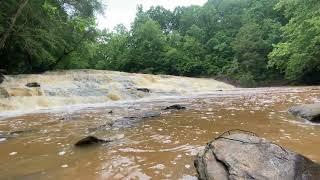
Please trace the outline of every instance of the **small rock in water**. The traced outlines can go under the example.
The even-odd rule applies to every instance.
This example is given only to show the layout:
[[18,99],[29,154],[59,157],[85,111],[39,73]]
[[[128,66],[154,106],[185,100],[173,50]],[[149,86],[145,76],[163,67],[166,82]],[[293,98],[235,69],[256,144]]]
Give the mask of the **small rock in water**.
[[86,147],[96,144],[102,144],[112,142],[111,140],[105,140],[99,139],[93,136],[89,136],[87,137],[86,137],[82,139],[75,144],[76,147]]
[[135,90],[145,92],[146,93],[150,93],[151,92],[150,89],[146,88],[138,88]]
[[187,108],[181,105],[176,104],[176,105],[169,106],[163,109],[166,110],[182,110]]
[[14,135],[15,136],[23,134],[30,133],[34,132],[34,130],[30,129],[26,130],[21,130],[9,132],[9,135]]
[[317,104],[309,104],[292,107],[289,111],[290,113],[296,116],[298,116],[307,120],[314,123],[320,123],[320,103],[315,103]]
[[29,87],[40,87],[40,84],[36,82],[30,82],[32,83],[27,83],[26,86]]

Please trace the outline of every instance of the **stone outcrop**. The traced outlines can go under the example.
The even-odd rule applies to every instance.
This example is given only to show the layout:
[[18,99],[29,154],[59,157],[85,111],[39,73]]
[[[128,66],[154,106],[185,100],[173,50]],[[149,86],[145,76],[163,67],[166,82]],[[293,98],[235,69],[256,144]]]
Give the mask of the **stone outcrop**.
[[236,180],[249,179],[270,179],[293,180],[297,179],[301,180],[314,179],[320,179],[320,165],[313,162],[307,158],[268,141],[251,134],[243,133],[237,133],[235,134],[231,134],[223,135],[211,142],[206,146],[205,150],[199,153],[195,161],[195,165],[200,179],[205,180],[225,180],[232,179]]
[[289,112],[296,116],[298,116],[305,119],[315,123],[320,123],[320,103],[316,103],[318,104],[308,104],[296,106],[289,109]]

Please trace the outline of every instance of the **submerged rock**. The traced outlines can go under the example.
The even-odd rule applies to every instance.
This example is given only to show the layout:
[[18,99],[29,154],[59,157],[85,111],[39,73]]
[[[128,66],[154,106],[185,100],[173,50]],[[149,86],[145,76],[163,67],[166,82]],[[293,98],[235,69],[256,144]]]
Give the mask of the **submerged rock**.
[[316,103],[318,104],[309,104],[296,106],[289,109],[289,112],[296,116],[302,117],[303,118],[312,122],[319,123],[320,123],[320,103]]
[[151,118],[158,117],[162,114],[159,112],[144,112],[140,114],[140,115],[128,117],[124,117],[116,120],[116,121],[113,122],[112,127],[113,128],[128,128],[133,126],[137,123],[148,119]]
[[27,129],[29,130],[22,130],[7,132],[1,132],[0,135],[0,139],[9,139],[14,138],[25,135],[36,131],[32,129]]
[[118,119],[117,119],[113,122],[109,122],[105,124],[101,125],[97,127],[92,128],[88,128],[88,132],[100,131],[104,131],[113,129],[126,128],[133,127],[135,124],[148,119],[151,118],[158,117],[162,114],[159,112],[142,112],[142,113],[132,116],[126,117],[122,117]]
[[146,88],[136,88],[137,91],[141,91],[146,93],[150,93],[151,92],[150,89]]
[[43,94],[40,88],[11,88],[7,90],[10,96],[15,96],[13,97],[20,96],[42,96]]
[[26,130],[20,130],[9,132],[9,135],[20,135],[34,132],[36,131],[32,129],[28,129]]
[[142,114],[142,117],[143,119],[150,118],[158,117],[162,114],[160,112],[146,112]]
[[40,87],[40,84],[36,82],[30,82],[32,83],[27,83],[26,86],[29,87]]
[[124,118],[120,118],[114,121],[112,125],[112,128],[127,128],[131,127],[135,124],[143,120],[141,119],[143,118],[137,117],[122,117]]
[[[0,98],[8,98],[10,96],[8,92],[5,88],[1,87],[0,88]],[[0,79],[0,83],[1,85],[1,81]]]
[[99,139],[93,136],[89,136],[87,137],[86,137],[82,139],[75,144],[76,147],[86,147],[96,144],[103,144],[113,142],[110,140],[105,140]]
[[6,134],[1,134],[0,132],[0,139],[3,141],[13,138],[18,137],[16,135]]
[[182,110],[187,108],[181,105],[175,104],[177,105],[172,105],[165,108],[163,109],[166,110]]
[[263,139],[256,136],[243,133],[238,133],[220,137],[211,142],[206,146],[205,150],[199,153],[194,163],[200,179],[205,180],[217,179],[222,180],[235,179],[233,180],[242,179],[281,179],[285,180],[302,179],[320,179],[320,165],[313,162],[307,158],[301,155],[285,149],[280,146]]
[[106,123],[108,124],[104,124],[97,127],[92,128],[88,128],[88,131],[91,132],[97,131],[108,130],[112,127],[113,123]]

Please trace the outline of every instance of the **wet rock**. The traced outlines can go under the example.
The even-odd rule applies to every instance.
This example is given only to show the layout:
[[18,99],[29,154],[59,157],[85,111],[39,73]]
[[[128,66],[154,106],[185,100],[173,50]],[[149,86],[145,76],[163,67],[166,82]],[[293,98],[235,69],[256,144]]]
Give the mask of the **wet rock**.
[[143,119],[150,118],[158,117],[162,114],[160,112],[146,112],[142,114],[142,117]]
[[10,139],[16,137],[15,135],[5,134],[0,134],[0,139],[6,139],[4,140]]
[[112,142],[111,140],[105,140],[99,139],[93,136],[89,136],[87,137],[86,137],[82,139],[75,144],[76,147],[86,147],[97,144],[104,144]]
[[36,82],[30,82],[32,83],[27,83],[26,86],[29,87],[40,87],[40,84]]
[[181,105],[176,104],[176,105],[169,106],[163,109],[166,110],[182,110],[187,108]]
[[112,128],[128,128],[134,126],[134,124],[138,123],[138,122],[142,121],[142,118],[140,117],[125,117],[118,119],[112,124]]
[[243,133],[236,133],[218,138],[211,142],[206,146],[205,150],[199,153],[194,163],[200,179],[205,180],[214,179],[225,180],[232,179],[236,180],[241,179],[282,179],[286,180],[301,179],[320,179],[320,165],[313,162],[307,158],[301,155],[285,149],[264,139],[251,135]]
[[162,114],[159,112],[143,112],[145,113],[141,113],[140,115],[128,117],[124,117],[116,120],[112,125],[112,128],[128,128],[133,126],[137,123],[148,119],[151,118],[158,117]]
[[146,93],[150,93],[151,92],[150,89],[146,88],[136,88],[137,91],[141,91]]
[[150,118],[158,117],[162,114],[159,112],[146,112],[139,114],[139,115],[127,117],[123,117],[118,119],[113,122],[109,122],[106,124],[104,124],[94,128],[88,128],[88,132],[101,131],[109,130],[112,129],[127,128],[132,127],[137,123]]
[[316,103],[318,104],[309,104],[297,106],[293,107],[289,109],[289,112],[296,116],[298,116],[315,123],[320,123],[320,103]]
[[0,139],[8,139],[15,138],[19,136],[22,136],[29,133],[35,132],[35,130],[29,129],[27,130],[22,130],[7,132],[1,132],[0,135]]
[[35,132],[36,131],[32,129],[29,129],[25,130],[20,130],[14,131],[7,133],[10,135],[18,135],[30,133]]
[[[10,96],[6,89],[2,87],[0,87],[0,98],[8,98]],[[2,83],[0,82],[0,84]],[[1,81],[1,80],[0,80]]]

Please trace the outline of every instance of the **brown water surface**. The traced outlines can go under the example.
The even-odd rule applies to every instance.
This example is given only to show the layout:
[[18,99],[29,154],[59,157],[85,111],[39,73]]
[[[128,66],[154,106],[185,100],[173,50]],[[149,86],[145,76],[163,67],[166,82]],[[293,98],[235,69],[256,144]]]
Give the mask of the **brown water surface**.
[[[1,139],[0,146],[0,179],[115,179],[196,179],[196,173],[193,166],[194,158],[198,151],[202,149],[207,142],[225,131],[232,129],[239,129],[248,130],[306,156],[315,161],[320,162],[320,126],[308,123],[292,116],[286,112],[289,107],[298,104],[319,102],[320,88],[303,87],[299,88],[267,88],[247,90],[237,90],[218,92],[193,98],[185,98],[157,101],[133,103],[128,103],[120,106],[93,108],[88,108],[77,111],[31,114],[8,118],[0,121],[0,133],[16,131],[13,138]],[[126,116],[143,111],[160,110],[163,106],[174,103],[185,104],[188,110],[165,112],[159,117],[151,118],[137,124],[133,127],[91,132],[87,130],[114,120],[122,116]],[[102,138],[115,140],[110,144],[81,149],[74,148],[73,144],[83,137],[90,134]],[[107,113],[113,110],[113,114]]]

